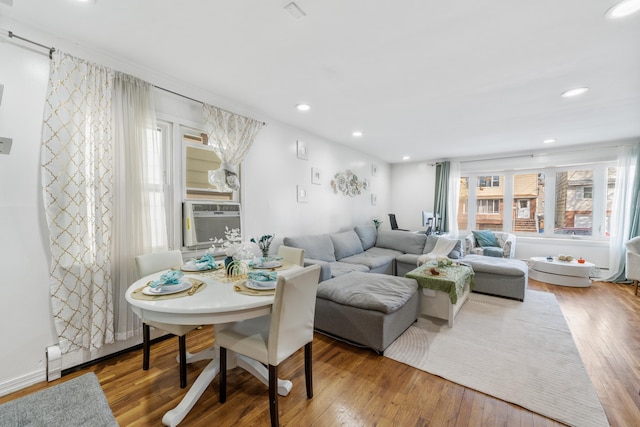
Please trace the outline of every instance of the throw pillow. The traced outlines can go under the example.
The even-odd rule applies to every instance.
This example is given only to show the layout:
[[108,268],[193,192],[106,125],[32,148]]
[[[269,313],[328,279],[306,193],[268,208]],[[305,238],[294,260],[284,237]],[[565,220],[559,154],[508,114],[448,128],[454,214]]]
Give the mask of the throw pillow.
[[337,260],[363,252],[363,248],[360,239],[354,230],[345,231],[345,232],[330,234],[330,235],[335,251],[335,256]]
[[374,225],[363,225],[361,226],[356,226],[354,229],[361,241],[363,250],[367,250],[374,246],[376,242],[377,234],[377,230]]
[[493,231],[489,230],[479,230],[477,231],[472,231],[472,232],[477,243],[479,247],[499,247],[499,244]]

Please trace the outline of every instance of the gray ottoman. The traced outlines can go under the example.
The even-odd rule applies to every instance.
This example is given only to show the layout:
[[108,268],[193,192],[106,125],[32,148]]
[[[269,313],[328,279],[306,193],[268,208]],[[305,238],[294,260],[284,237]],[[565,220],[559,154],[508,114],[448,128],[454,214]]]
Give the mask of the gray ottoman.
[[415,280],[382,274],[357,272],[353,272],[322,282],[318,285],[314,326],[316,330],[353,343],[373,349],[380,354],[417,319],[419,312],[419,302],[418,285]]
[[524,301],[528,278],[528,267],[525,262],[516,259],[498,258],[479,255],[469,255],[459,260],[459,262],[469,264],[473,269],[475,274],[473,280],[474,284],[473,291],[481,293],[516,299]]

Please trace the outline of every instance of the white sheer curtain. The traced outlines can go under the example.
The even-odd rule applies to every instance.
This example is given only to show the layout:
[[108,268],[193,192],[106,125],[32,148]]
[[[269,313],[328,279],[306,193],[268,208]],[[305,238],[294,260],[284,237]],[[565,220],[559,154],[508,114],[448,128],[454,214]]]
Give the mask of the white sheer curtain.
[[52,58],[42,131],[41,168],[43,195],[49,232],[51,257],[50,274],[50,292],[55,326],[63,354],[80,349],[100,349],[104,344],[113,342],[112,266],[111,251],[113,196],[111,113],[112,85],[113,76],[111,70],[57,51]]
[[460,162],[450,162],[449,179],[449,184],[447,204],[448,204],[447,211],[450,215],[448,222],[450,236],[457,237],[459,232],[457,219],[458,217],[458,208],[460,185]]
[[257,134],[264,124],[256,120],[238,115],[210,105],[203,104],[203,115],[205,126],[205,130],[209,137],[210,142],[221,160],[220,168],[216,171],[209,171],[209,181],[223,191],[230,191],[239,189],[238,168],[252,144]]
[[113,248],[114,260],[115,304],[114,308],[116,340],[124,340],[141,333],[141,321],[132,312],[124,297],[127,287],[137,279],[134,257],[138,255],[167,250],[167,234],[164,201],[165,171],[163,150],[157,134],[157,129],[152,85],[129,75],[115,72],[113,87],[113,114],[115,155],[116,160],[114,165],[115,177],[114,243]]
[[621,146],[618,149],[618,156],[616,174],[615,196],[613,202],[611,220],[609,259],[609,275],[601,280],[607,281],[614,281],[622,278],[621,276],[624,271],[625,259],[625,253],[624,242],[629,238],[633,212],[631,206],[633,198],[638,196],[633,194],[634,185],[634,181],[638,172],[636,168],[637,159],[640,154],[640,148],[638,144]]

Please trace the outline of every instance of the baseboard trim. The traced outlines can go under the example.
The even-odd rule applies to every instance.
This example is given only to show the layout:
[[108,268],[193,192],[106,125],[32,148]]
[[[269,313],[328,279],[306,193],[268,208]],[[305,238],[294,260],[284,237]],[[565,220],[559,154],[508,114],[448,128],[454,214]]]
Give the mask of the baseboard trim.
[[0,396],[4,396],[9,394],[20,390],[35,384],[46,381],[46,370],[47,369],[43,368],[38,370],[14,379],[0,383]]

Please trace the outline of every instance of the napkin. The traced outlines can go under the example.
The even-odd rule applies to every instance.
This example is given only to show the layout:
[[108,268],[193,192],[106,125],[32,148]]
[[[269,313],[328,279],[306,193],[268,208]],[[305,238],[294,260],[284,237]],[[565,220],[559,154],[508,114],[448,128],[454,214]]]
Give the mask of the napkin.
[[247,275],[248,279],[251,280],[258,282],[268,282],[277,280],[277,272],[248,272]]
[[174,285],[179,284],[183,275],[182,271],[176,270],[170,270],[163,274],[162,274],[160,278],[150,283],[149,287],[156,289],[161,287],[165,285]]
[[259,267],[263,266],[265,263],[282,260],[284,258],[280,257],[272,257],[264,258],[266,257],[263,257],[259,258],[255,258],[248,263],[248,264],[250,268]]
[[217,269],[217,263],[211,254],[207,253],[199,259],[193,259],[189,261],[189,264],[194,265],[199,270]]

